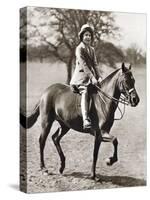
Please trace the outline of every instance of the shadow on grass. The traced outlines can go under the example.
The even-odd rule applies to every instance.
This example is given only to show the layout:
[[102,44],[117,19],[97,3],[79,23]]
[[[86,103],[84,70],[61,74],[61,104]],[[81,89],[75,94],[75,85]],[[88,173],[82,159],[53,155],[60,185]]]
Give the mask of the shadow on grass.
[[[110,184],[117,185],[123,187],[127,187],[142,186],[146,186],[146,180],[142,179],[134,178],[135,177],[121,176],[108,176],[98,175],[97,173],[97,177],[96,182],[99,182],[103,184],[108,183],[112,183]],[[90,174],[80,173],[82,172],[74,172],[70,174],[64,174],[64,176],[70,176],[68,177],[74,176],[72,177],[79,178],[90,179]]]

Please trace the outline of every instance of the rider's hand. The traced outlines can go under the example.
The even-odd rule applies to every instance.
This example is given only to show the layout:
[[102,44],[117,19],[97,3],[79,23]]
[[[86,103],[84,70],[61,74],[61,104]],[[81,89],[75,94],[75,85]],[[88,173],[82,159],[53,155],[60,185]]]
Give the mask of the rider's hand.
[[95,85],[99,84],[98,83],[97,79],[93,76],[92,80],[92,84]]
[[102,80],[102,77],[99,77],[98,80],[99,84]]

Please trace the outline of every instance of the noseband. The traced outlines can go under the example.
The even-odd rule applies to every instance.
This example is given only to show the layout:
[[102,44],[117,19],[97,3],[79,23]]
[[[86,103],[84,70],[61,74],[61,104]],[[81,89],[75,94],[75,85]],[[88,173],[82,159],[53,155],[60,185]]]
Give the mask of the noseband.
[[[124,95],[124,99],[126,103],[128,103],[129,106],[130,102],[129,101],[131,93],[136,90],[135,89],[134,87],[133,87],[129,89],[125,86],[125,80],[124,79],[121,81],[118,80],[118,86],[121,93],[122,94]],[[121,77],[125,74],[130,73],[128,71],[124,73],[119,77]]]

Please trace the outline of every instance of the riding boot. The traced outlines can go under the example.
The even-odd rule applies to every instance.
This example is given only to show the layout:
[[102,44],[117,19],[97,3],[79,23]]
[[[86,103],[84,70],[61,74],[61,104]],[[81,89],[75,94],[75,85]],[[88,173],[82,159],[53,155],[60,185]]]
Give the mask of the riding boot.
[[88,115],[89,106],[88,103],[88,96],[87,92],[83,92],[85,93],[82,93],[81,98],[81,110],[83,118],[83,128],[86,129],[90,129],[91,127],[91,121]]

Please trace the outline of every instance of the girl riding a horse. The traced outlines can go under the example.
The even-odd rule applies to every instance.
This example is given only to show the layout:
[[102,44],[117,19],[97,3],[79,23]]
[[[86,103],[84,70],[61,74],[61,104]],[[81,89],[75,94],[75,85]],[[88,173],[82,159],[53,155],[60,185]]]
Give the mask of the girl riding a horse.
[[71,87],[74,91],[75,87],[79,92],[81,95],[81,109],[83,120],[83,129],[87,129],[91,128],[91,121],[88,114],[89,102],[89,94],[88,89],[90,84],[96,85],[99,83],[97,82],[101,80],[101,77],[98,70],[97,65],[96,57],[94,48],[90,45],[93,40],[93,30],[88,24],[84,24],[81,28],[80,33],[79,31],[80,44],[77,46],[76,51],[76,65],[75,70],[70,83]]
[[[123,62],[121,67],[117,69],[107,76],[101,83],[101,88],[96,86],[97,90],[91,94],[92,102],[89,110],[90,120],[88,114],[88,92],[90,84],[96,85],[99,81],[100,75],[97,68],[96,58],[94,48],[90,46],[93,39],[93,29],[87,24],[82,26],[81,30],[79,33],[81,43],[76,47],[76,68],[70,84],[77,87],[81,95],[81,96],[72,92],[70,86],[60,83],[53,84],[47,88],[31,113],[27,116],[21,110],[20,115],[20,124],[26,129],[32,128],[40,115],[41,131],[39,140],[40,152],[40,166],[42,171],[47,172],[44,159],[44,150],[47,139],[54,121],[58,121],[59,125],[56,130],[52,133],[52,140],[56,148],[59,155],[61,164],[59,170],[62,175],[65,168],[66,159],[60,143],[62,138],[67,134],[70,129],[78,131],[82,133],[90,133],[94,138],[93,161],[92,160],[91,178],[96,179],[96,165],[101,142],[111,142],[114,148],[113,155],[106,160],[107,165],[113,165],[118,159],[118,138],[109,133],[114,123],[115,112],[119,103],[130,105],[133,107],[137,106],[140,100],[135,88],[135,80],[132,75],[131,66],[128,69]],[[91,127],[92,128],[85,131],[85,129]],[[124,97],[120,99],[122,93]],[[81,102],[81,108],[79,107]]]
[[[53,123],[56,120],[59,124],[58,128],[52,133],[52,139],[56,148],[60,158],[61,164],[59,171],[62,174],[65,168],[65,161],[66,159],[64,154],[60,143],[62,138],[67,134],[70,129],[85,133],[82,124],[82,116],[81,109],[79,105],[81,101],[81,96],[72,92],[70,86],[60,83],[56,83],[48,87],[43,94],[33,110],[27,117],[21,110],[20,115],[20,122],[22,126],[26,129],[31,128],[35,124],[40,114],[41,132],[39,140],[40,148],[40,165],[42,171],[47,172],[45,165],[44,156],[44,151],[45,145]],[[110,142],[114,145],[114,150],[113,155],[106,160],[107,165],[113,165],[118,159],[118,142],[117,137],[113,136],[110,132],[114,122],[114,116],[119,102],[130,105],[133,107],[137,106],[140,100],[135,88],[135,80],[132,74],[131,65],[128,70],[122,62],[122,66],[114,71],[105,78],[101,83],[101,88],[97,92],[92,94],[93,103],[89,112],[91,119],[92,124],[92,128],[86,132],[94,136],[94,145],[92,167],[91,174],[91,178],[94,179],[96,178],[96,166],[98,155],[99,150],[101,142]],[[126,97],[122,100],[119,100],[122,93]]]

